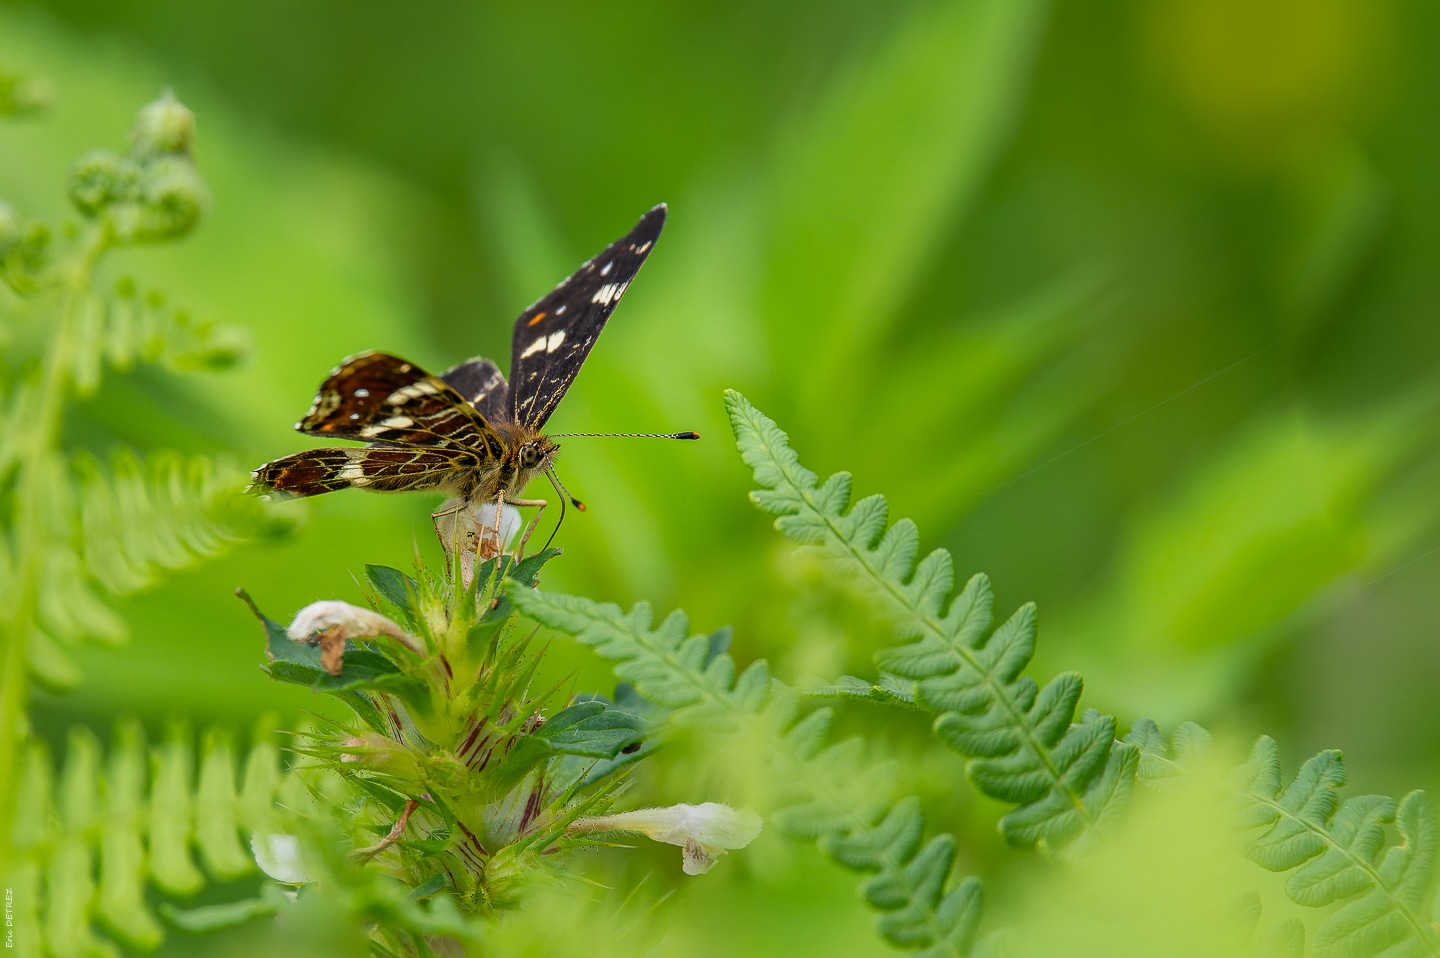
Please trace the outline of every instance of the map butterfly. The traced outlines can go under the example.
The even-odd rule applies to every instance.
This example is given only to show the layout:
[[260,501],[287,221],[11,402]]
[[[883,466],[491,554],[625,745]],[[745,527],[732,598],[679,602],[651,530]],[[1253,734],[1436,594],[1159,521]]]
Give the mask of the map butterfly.
[[[311,408],[295,429],[312,436],[362,441],[368,445],[307,450],[266,463],[252,473],[253,489],[304,497],[354,487],[380,491],[445,490],[456,496],[434,514],[443,544],[456,516],[494,502],[497,512],[505,505],[543,507],[546,503],[518,498],[528,481],[541,473],[551,480],[563,504],[569,497],[552,469],[559,445],[542,430],[576,376],[607,321],[652,250],[666,219],[664,203],[646,213],[630,232],[590,260],[519,316],[514,325],[509,381],[492,360],[477,356],[436,377],[402,358],[374,351],[347,358],[322,384]],[[665,438],[696,439],[695,433],[676,433]]]

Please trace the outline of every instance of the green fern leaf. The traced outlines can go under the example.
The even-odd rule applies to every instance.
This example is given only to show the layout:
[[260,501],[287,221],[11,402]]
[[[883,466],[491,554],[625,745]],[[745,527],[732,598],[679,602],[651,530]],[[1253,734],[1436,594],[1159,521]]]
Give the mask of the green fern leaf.
[[860,888],[868,904],[882,913],[876,928],[890,943],[928,955],[969,955],[980,914],[981,898],[979,880],[966,879],[946,890],[954,858],[954,839],[941,834],[922,847],[923,819],[914,798],[892,804],[875,783],[890,777],[863,765],[864,746],[857,738],[827,745],[831,711],[821,708],[797,719],[800,696],[773,677],[763,662],[755,662],[739,674],[727,651],[728,633],[690,635],[688,618],[677,610],[656,626],[649,606],[641,602],[627,614],[613,604],[513,587],[508,592],[515,607],[534,620],[568,634],[615,663],[614,673],[657,707],[647,718],[653,727],[663,728],[665,721],[684,721],[738,734],[768,738],[779,765],[775,778],[782,783],[773,819],[790,837],[817,841],[823,851],[851,869],[872,874]]
[[1035,610],[1029,604],[992,632],[993,596],[985,576],[974,576],[953,600],[954,570],[950,554],[938,548],[919,560],[919,530],[907,519],[888,525],[888,507],[882,495],[869,496],[850,507],[850,477],[841,472],[820,483],[816,474],[801,465],[784,432],[735,391],[727,391],[725,400],[740,452],[760,488],[750,494],[759,507],[777,516],[776,528],[802,544],[820,547],[822,555],[844,569],[894,620],[905,643],[879,652],[876,663],[891,677],[913,683],[917,703],[938,714],[934,728],[941,740],[968,759],[968,776],[983,794],[1020,806],[1002,819],[1001,829],[1011,843],[1059,848],[1108,819],[1130,794],[1138,764],[1138,749],[1115,741],[1115,719],[1094,714],[1074,722],[1083,684],[1078,674],[1061,674],[1042,688],[1023,674],[1035,652]]
[[78,395],[89,396],[99,390],[105,365],[120,373],[130,372],[138,363],[161,363],[175,371],[222,370],[237,364],[248,349],[247,340],[239,330],[193,319],[186,311],[168,309],[163,296],[155,292],[140,297],[132,280],[123,279],[109,298],[91,294],[80,307],[72,358],[72,381]]
[[1139,751],[1138,775],[1141,781],[1154,786],[1177,778],[1192,768],[1197,759],[1208,747],[1211,741],[1210,733],[1202,727],[1192,722],[1179,724],[1168,741],[1153,720],[1143,719],[1136,721],[1124,741]]
[[143,732],[138,722],[132,719],[117,723],[113,735],[104,789],[106,796],[106,818],[101,847],[101,880],[97,913],[104,925],[128,947],[141,951],[153,951],[163,941],[163,932],[145,900],[143,883],[140,879],[145,869],[145,853],[142,839],[145,774],[147,760]]
[[80,520],[79,536],[87,569],[111,594],[125,595],[152,585],[162,570],[178,570],[219,552],[232,543],[284,531],[290,524],[276,519],[277,513],[257,498],[240,495],[245,480],[240,472],[204,457],[184,457],[171,453],[156,453],[143,460],[123,447],[112,455],[108,470],[92,457],[80,454],[72,462],[78,484]]
[[[208,881],[195,865],[193,852],[198,851],[211,878],[224,881],[255,871],[254,862],[240,841],[239,831],[271,820],[281,780],[272,744],[260,737],[247,760],[245,796],[235,796],[234,757],[227,735],[208,729],[199,756],[199,784],[192,782],[195,747],[184,724],[172,725],[166,742],[149,754],[139,722],[127,719],[116,725],[110,753],[102,769],[100,745],[89,730],[79,726],[70,733],[57,788],[50,755],[41,743],[27,748],[16,796],[15,847],[20,859],[12,882],[32,897],[17,901],[16,928],[27,947],[53,955],[120,955],[116,942],[131,952],[151,952],[163,942],[164,932],[152,908],[147,882],[166,894],[191,895]],[[34,910],[43,901],[43,916]]]
[[[1317,956],[1400,956],[1440,954],[1440,940],[1428,915],[1440,844],[1440,830],[1432,807],[1422,791],[1411,792],[1398,804],[1384,796],[1361,796],[1341,802],[1338,789],[1347,781],[1343,759],[1337,751],[1325,751],[1307,761],[1289,783],[1283,783],[1278,748],[1271,738],[1261,737],[1247,763],[1236,770],[1235,786],[1240,802],[1237,813],[1239,824],[1251,831],[1243,847],[1247,856],[1271,871],[1294,871],[1287,882],[1287,892],[1295,902],[1314,908],[1344,903],[1321,923],[1312,942]],[[1401,841],[1387,847],[1387,825],[1393,823]]]

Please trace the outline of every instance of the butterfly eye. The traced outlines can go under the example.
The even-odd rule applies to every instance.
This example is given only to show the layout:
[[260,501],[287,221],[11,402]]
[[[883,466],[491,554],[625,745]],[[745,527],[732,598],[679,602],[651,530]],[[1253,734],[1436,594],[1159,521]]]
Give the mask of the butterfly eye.
[[519,463],[522,468],[529,469],[535,468],[539,466],[543,457],[541,451],[537,445],[533,443],[526,443],[519,451]]

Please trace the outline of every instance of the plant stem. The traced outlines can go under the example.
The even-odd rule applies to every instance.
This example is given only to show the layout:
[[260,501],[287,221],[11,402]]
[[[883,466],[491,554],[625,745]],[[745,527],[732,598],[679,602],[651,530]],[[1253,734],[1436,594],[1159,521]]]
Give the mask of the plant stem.
[[0,784],[0,856],[0,875],[12,873],[12,828],[17,760],[26,729],[29,669],[28,646],[35,622],[50,523],[48,458],[59,442],[64,408],[74,364],[77,331],[99,259],[114,239],[108,221],[100,220],[89,229],[64,273],[62,309],[44,355],[44,376],[36,414],[20,444],[19,471],[13,516],[16,575],[4,632],[3,666],[0,670]]

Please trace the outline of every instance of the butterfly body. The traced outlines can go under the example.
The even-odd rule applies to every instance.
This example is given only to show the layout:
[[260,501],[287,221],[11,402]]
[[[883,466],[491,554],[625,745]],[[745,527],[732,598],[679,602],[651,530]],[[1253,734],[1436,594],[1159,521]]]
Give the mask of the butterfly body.
[[499,501],[516,504],[525,486],[538,475],[550,474],[559,446],[542,432],[545,423],[574,379],[609,316],[648,255],[665,221],[664,204],[648,212],[628,234],[608,247],[522,313],[515,323],[509,383],[494,362],[477,356],[437,377],[398,357],[373,351],[347,358],[322,384],[311,408],[295,429],[312,436],[358,440],[368,445],[308,450],[272,461],[253,471],[253,488],[296,496],[311,496],[354,486],[376,491],[431,490],[451,492],[465,509]]

